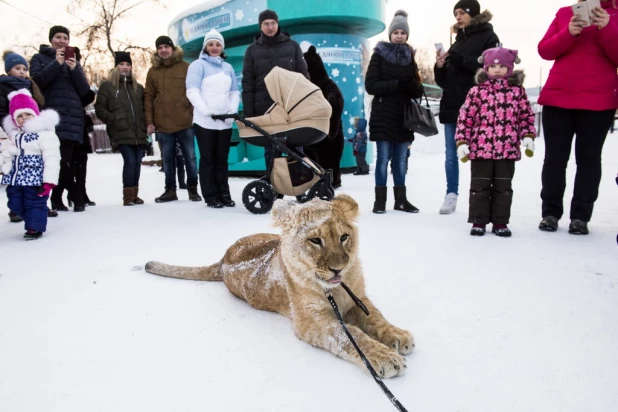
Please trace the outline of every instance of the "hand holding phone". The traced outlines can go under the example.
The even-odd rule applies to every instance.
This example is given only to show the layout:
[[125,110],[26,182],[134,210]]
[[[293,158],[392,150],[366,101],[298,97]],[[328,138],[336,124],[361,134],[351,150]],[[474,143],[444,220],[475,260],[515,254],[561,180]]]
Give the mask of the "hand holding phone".
[[436,50],[439,54],[440,55],[444,54],[446,52],[442,43],[437,43],[435,44]]

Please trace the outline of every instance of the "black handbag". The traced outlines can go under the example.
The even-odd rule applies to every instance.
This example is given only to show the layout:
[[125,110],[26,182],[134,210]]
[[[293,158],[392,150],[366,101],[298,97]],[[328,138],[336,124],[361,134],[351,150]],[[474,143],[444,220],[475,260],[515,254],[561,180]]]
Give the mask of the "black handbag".
[[412,98],[404,108],[404,127],[416,133],[418,133],[424,136],[432,136],[439,133],[434,116],[430,109],[428,99],[424,91],[423,96],[425,97],[426,107],[422,107],[422,96],[419,104]]

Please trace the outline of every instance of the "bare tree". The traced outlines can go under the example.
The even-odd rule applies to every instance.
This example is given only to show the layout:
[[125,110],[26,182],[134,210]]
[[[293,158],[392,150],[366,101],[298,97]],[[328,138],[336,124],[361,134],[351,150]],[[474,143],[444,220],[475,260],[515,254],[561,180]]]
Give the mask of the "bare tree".
[[422,82],[425,84],[436,85],[434,73],[435,55],[431,54],[426,48],[421,48],[416,51],[415,58],[418,67]]
[[82,54],[82,65],[86,74],[92,82],[99,84],[107,75],[110,65],[114,58],[114,51],[130,51],[132,55],[134,73],[138,79],[143,80],[153,49],[140,45],[131,39],[116,32],[118,22],[130,16],[134,11],[147,6],[163,7],[160,0],[74,0],[66,8],[67,12],[74,16],[81,22],[76,33],[77,37],[85,39],[85,45],[81,48]]

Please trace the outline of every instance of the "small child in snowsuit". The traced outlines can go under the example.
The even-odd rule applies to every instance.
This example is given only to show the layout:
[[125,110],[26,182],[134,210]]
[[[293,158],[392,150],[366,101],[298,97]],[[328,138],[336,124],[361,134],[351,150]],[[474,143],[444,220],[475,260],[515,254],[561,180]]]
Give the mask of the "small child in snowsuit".
[[369,167],[366,161],[367,143],[367,135],[366,131],[367,123],[366,119],[356,117],[355,122],[356,132],[353,138],[346,140],[349,142],[353,143],[353,152],[356,159],[357,166],[354,175],[364,175],[369,174]]
[[508,226],[513,193],[511,184],[515,169],[515,162],[521,159],[520,143],[525,149],[527,157],[533,155],[536,132],[534,125],[534,116],[523,85],[524,71],[513,71],[514,64],[520,62],[517,51],[504,48],[493,48],[485,51],[478,61],[484,65],[478,72],[476,78],[477,85],[470,90],[458,118],[456,133],[457,155],[464,162],[471,159],[471,178],[468,222],[473,224],[470,234],[474,236],[484,236],[486,223],[493,223],[492,232],[501,237],[511,237],[511,232]]
[[9,116],[4,117],[3,126],[16,150],[13,158],[10,172],[2,177],[1,183],[7,185],[8,206],[10,211],[24,219],[26,232],[23,237],[27,240],[39,239],[46,230],[48,213],[47,202],[50,192],[58,181],[60,164],[60,142],[55,132],[55,128],[59,122],[59,115],[54,110],[46,110],[39,112],[38,106],[27,89],[21,89],[9,94]]

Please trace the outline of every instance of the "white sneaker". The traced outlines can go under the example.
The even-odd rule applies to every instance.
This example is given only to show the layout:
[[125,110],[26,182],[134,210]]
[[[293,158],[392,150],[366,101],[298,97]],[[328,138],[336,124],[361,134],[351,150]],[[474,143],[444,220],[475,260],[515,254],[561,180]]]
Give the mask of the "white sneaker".
[[458,195],[454,193],[448,193],[445,197],[444,202],[440,209],[440,214],[450,214],[454,212],[455,212],[456,208]]

